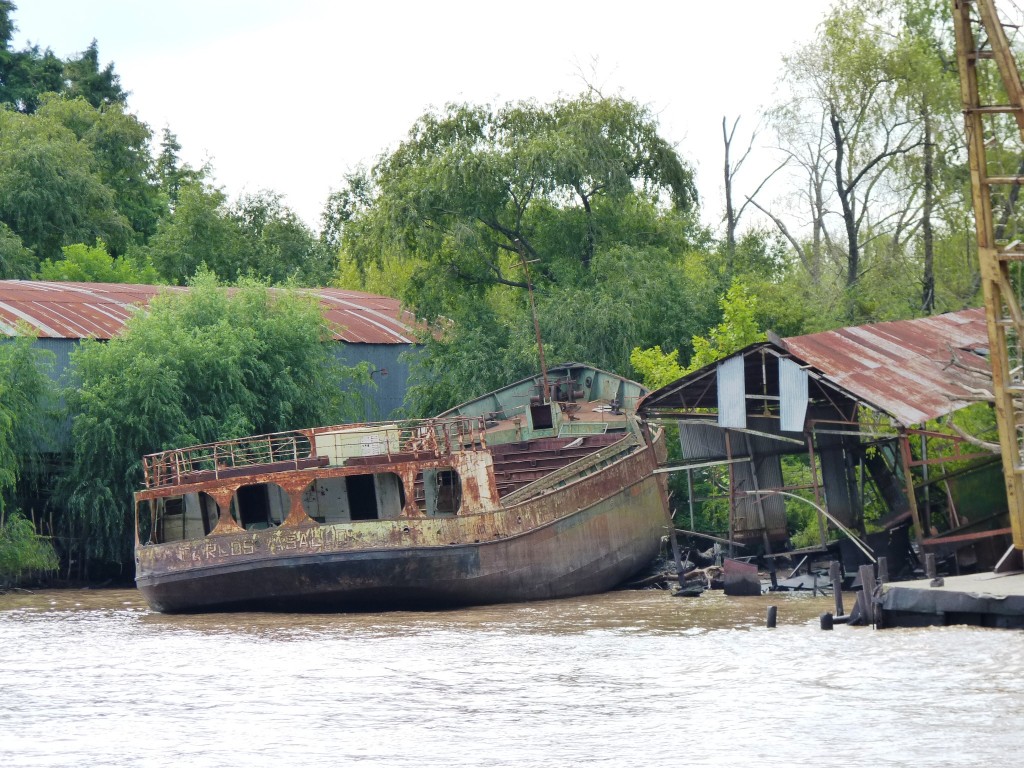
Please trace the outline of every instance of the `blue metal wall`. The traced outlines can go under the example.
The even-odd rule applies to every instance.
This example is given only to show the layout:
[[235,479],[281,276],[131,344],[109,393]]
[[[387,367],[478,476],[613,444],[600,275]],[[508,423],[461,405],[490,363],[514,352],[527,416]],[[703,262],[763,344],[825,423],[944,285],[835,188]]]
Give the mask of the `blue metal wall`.
[[366,421],[387,420],[402,406],[406,391],[409,374],[409,368],[407,363],[399,359],[402,353],[415,348],[411,345],[383,344],[338,344],[336,355],[345,364],[351,366],[364,361],[370,365],[371,376],[376,388],[364,388],[363,392],[367,402]]
[[[399,360],[401,354],[411,349],[413,345],[395,344],[351,344],[337,343],[335,355],[349,366],[366,361],[370,366],[375,389],[365,388],[363,393],[367,403],[364,419],[368,421],[383,420],[392,416],[402,405],[406,390],[409,373],[408,364]],[[55,356],[51,377],[63,386],[67,384],[62,378],[70,363],[70,355],[79,345],[79,340],[43,338],[35,340],[34,347],[51,351]],[[57,438],[61,443],[68,438],[68,425],[63,425]],[[10,337],[0,337],[0,343],[10,342]]]

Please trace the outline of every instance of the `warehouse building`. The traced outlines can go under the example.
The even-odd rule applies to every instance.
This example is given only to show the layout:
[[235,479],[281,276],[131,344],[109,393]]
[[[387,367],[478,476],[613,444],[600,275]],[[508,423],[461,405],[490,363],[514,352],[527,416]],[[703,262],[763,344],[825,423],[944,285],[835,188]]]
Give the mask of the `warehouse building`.
[[[121,284],[2,280],[0,284],[0,338],[14,336],[20,324],[31,328],[38,336],[37,345],[53,352],[56,358],[53,374],[58,379],[68,366],[71,352],[85,339],[109,340],[121,332],[127,319],[159,293],[188,291],[186,287]],[[402,310],[397,299],[356,291],[333,288],[306,289],[321,300],[327,318],[334,329],[338,355],[347,366],[363,362],[369,363],[376,389],[367,392],[367,421],[388,418],[402,405],[408,378],[408,364],[399,357],[416,344],[416,325],[412,315]]]

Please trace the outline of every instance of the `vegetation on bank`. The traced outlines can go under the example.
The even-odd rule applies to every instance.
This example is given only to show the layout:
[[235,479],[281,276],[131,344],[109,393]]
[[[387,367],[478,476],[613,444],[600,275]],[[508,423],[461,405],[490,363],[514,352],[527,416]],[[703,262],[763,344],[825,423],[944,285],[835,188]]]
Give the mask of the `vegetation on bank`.
[[[323,318],[294,291],[272,300],[266,285],[339,285],[395,296],[434,325],[413,357],[407,411],[424,416],[535,371],[537,352],[529,299],[533,292],[548,361],[579,360],[638,378],[654,388],[759,339],[769,327],[782,336],[963,308],[977,302],[980,282],[971,249],[973,234],[949,12],[940,0],[868,4],[837,0],[814,40],[795,47],[784,63],[778,102],[761,114],[759,132],[742,133],[754,117],[723,119],[724,203],[697,200],[693,163],[661,134],[655,112],[625,96],[588,91],[548,103],[452,104],[426,112],[373,167],[353,169],[325,202],[318,231],[305,224],[272,189],[231,199],[216,185],[213,167],[182,164],[178,139],[168,126],[158,135],[131,113],[113,64],[102,65],[97,42],[65,60],[38,46],[14,50],[16,5],[0,0],[0,278],[193,284],[189,299],[161,298],[112,344],[83,344],[62,387],[51,385],[45,356],[25,340],[0,346],[0,510],[15,542],[32,521],[83,574],[130,573],[130,501],[142,454],[170,446],[356,417],[362,412],[348,395],[367,372],[333,365],[323,347]],[[777,146],[778,167],[770,179],[748,178],[743,165],[761,142]],[[723,211],[720,229],[701,224],[700,205]],[[45,570],[46,561],[27,556],[21,572]],[[69,424],[71,453],[54,455]],[[710,504],[704,525],[720,525]]]

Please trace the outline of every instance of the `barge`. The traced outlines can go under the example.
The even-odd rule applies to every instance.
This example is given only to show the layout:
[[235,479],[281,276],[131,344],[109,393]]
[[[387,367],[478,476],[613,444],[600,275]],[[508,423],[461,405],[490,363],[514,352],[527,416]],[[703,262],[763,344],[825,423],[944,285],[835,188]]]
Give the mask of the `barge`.
[[637,573],[656,556],[670,521],[664,475],[653,472],[665,455],[663,435],[638,418],[634,407],[645,390],[637,383],[582,364],[566,364],[480,397],[432,419],[318,427],[169,450],[144,457],[144,487],[135,494],[137,587],[153,609],[163,612],[238,610],[336,611],[438,608],[567,597],[609,590]]

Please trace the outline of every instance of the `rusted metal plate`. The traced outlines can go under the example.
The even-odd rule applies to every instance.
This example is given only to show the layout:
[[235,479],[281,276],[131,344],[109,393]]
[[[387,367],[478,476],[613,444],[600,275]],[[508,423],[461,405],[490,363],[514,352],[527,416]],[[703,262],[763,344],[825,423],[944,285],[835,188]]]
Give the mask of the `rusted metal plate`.
[[[188,291],[184,287],[94,283],[0,280],[0,335],[13,335],[18,322],[28,323],[43,338],[80,339],[89,338],[107,340],[119,334],[130,316],[159,293]],[[414,343],[417,332],[416,318],[402,309],[397,299],[365,293],[332,288],[308,289],[320,299],[328,321],[335,330],[334,340],[349,343],[398,344]]]

